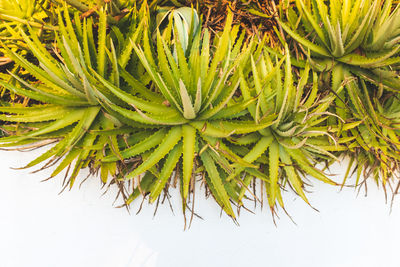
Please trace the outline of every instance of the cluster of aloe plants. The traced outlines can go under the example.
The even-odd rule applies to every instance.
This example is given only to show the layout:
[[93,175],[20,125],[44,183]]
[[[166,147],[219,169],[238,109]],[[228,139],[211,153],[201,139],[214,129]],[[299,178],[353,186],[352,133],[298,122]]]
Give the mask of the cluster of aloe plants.
[[[398,136],[397,114],[393,109],[396,105],[400,88],[399,66],[400,62],[400,6],[390,1],[329,1],[329,5],[322,1],[307,1],[297,0],[294,9],[288,9],[285,18],[286,22],[279,21],[283,29],[297,42],[299,48],[313,66],[321,75],[322,82],[327,85],[327,89],[333,91],[337,95],[335,105],[331,107],[331,111],[347,122],[351,120],[360,122],[358,126],[346,131],[340,131],[338,137],[353,138],[348,144],[351,161],[349,168],[355,163],[358,181],[363,171],[365,178],[373,176],[377,182],[382,181],[383,185],[393,176],[397,174],[399,141]],[[343,86],[346,90],[337,91]]]
[[351,157],[345,180],[351,172],[357,172],[357,186],[371,176],[385,188],[395,182],[400,156],[399,126],[400,7],[391,1],[333,0],[298,0],[294,2],[282,2],[277,8],[277,39],[281,40],[281,47],[272,49],[269,36],[250,36],[233,22],[233,15],[228,9],[223,32],[210,32],[201,26],[202,19],[194,8],[175,1],[83,1],[70,0],[23,1],[0,1],[1,34],[0,51],[3,60],[0,78],[2,97],[0,108],[1,133],[0,147],[22,149],[49,146],[48,150],[25,167],[53,168],[52,178],[64,171],[66,187],[72,187],[82,169],[87,168],[106,185],[116,185],[127,206],[140,196],[153,202],[168,195],[169,187],[179,185],[184,213],[197,187],[201,182],[226,214],[235,219],[237,215],[232,206],[244,207],[246,199],[261,199],[250,189],[259,183],[272,213],[278,206],[285,207],[281,191],[291,189],[308,203],[305,188],[313,178],[335,186],[340,184],[327,177],[326,168],[343,156]]

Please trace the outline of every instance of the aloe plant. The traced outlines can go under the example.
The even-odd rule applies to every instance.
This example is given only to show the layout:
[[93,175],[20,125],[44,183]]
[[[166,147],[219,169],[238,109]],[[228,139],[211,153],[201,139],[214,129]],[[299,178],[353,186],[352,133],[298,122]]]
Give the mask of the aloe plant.
[[[385,1],[384,7],[380,1],[373,0],[369,1],[349,0],[343,1],[335,0],[329,1],[329,7],[321,0],[310,1],[296,0],[297,11],[288,12],[288,23],[279,22],[282,28],[303,47],[305,53],[311,52],[311,57],[315,63],[314,67],[320,70],[331,70],[336,66],[336,72],[340,73],[343,68],[350,70],[356,76],[368,77],[370,81],[379,84],[384,84],[386,89],[399,90],[398,81],[389,79],[382,79],[382,75],[373,75],[376,71],[380,72],[385,71],[387,66],[391,66],[400,62],[400,58],[393,57],[399,51],[398,26],[397,17],[398,9],[391,11],[392,1]],[[389,31],[382,38],[383,28]],[[382,46],[378,54],[375,50],[377,46]],[[338,84],[333,84],[333,89],[338,88]],[[343,75],[336,80],[343,80]]]
[[[369,120],[360,121],[358,126],[349,130],[342,131],[342,135],[353,139],[348,145],[348,151],[345,153],[351,156],[350,163],[345,176],[345,182],[349,173],[357,172],[355,184],[362,185],[368,177],[372,177],[378,184],[382,183],[383,188],[394,179],[395,179],[398,171],[398,164],[399,158],[398,154],[399,144],[398,108],[398,97],[396,93],[390,92],[384,92],[381,97],[368,97],[369,87],[375,86],[362,80],[354,79],[349,82],[350,91],[354,94],[361,89],[360,95],[367,95],[367,96],[357,100],[354,108],[363,116]],[[351,113],[342,112],[342,116],[347,120],[351,120]],[[377,87],[371,90],[379,90]]]
[[50,177],[53,177],[72,164],[74,167],[68,181],[67,185],[72,186],[80,170],[90,164],[94,164],[93,168],[100,164],[102,168],[101,172],[103,182],[107,182],[108,172],[116,176],[116,163],[101,164],[105,151],[118,154],[118,148],[130,145],[129,141],[125,144],[117,140],[118,135],[135,131],[124,126],[120,121],[107,112],[101,105],[102,93],[106,94],[105,90],[97,80],[93,73],[111,82],[115,85],[119,84],[116,52],[112,44],[107,45],[106,24],[106,16],[104,12],[99,13],[100,18],[96,44],[93,39],[93,22],[91,18],[85,19],[81,22],[78,13],[74,14],[75,26],[73,26],[68,11],[59,12],[57,39],[57,43],[53,50],[54,54],[45,49],[35,34],[28,35],[23,31],[18,32],[31,52],[39,62],[39,66],[34,65],[21,55],[6,48],[10,57],[37,80],[31,82],[10,72],[10,74],[18,83],[14,85],[1,80],[0,85],[15,93],[40,102],[32,106],[17,105],[4,106],[0,108],[2,114],[0,119],[9,123],[5,128],[9,136],[0,138],[1,147],[12,147],[30,144],[37,147],[47,143],[48,139],[56,141],[55,145],[41,156],[29,163],[26,167],[32,167],[49,159],[44,168],[61,161]]
[[[386,128],[390,127],[386,120],[379,120],[375,110],[381,96],[386,95],[388,91],[398,92],[400,83],[398,75],[393,70],[400,60],[397,56],[400,47],[399,42],[398,4],[392,9],[392,1],[360,1],[356,0],[338,1],[332,0],[328,4],[318,0],[312,1],[296,0],[296,9],[287,10],[287,23],[280,21],[280,25],[292,38],[298,42],[305,55],[309,58],[314,69],[322,73],[326,85],[338,95],[335,101],[335,107],[331,106],[330,111],[335,113],[344,121],[350,122],[359,121],[359,126],[348,131],[340,131],[339,134],[344,138],[352,138],[356,141],[350,145],[350,151],[354,152],[353,158],[359,154],[360,149],[374,159],[382,159],[381,163],[385,165],[385,157],[389,157],[388,153],[394,153],[398,137],[387,137]],[[382,157],[375,157],[371,151],[375,149],[380,151],[386,156]],[[370,144],[370,140],[381,139],[378,146]],[[340,92],[336,91],[344,86],[346,90]]]
[[[273,213],[277,202],[284,208],[281,192],[286,183],[290,184],[291,188],[308,203],[309,203],[302,187],[306,184],[302,177],[306,174],[324,182],[333,185],[337,185],[322,172],[313,166],[324,161],[329,161],[336,158],[331,152],[346,149],[343,145],[333,136],[339,127],[329,126],[327,122],[332,115],[328,109],[335,99],[334,95],[321,93],[318,87],[318,76],[316,72],[310,72],[310,64],[306,65],[299,78],[293,73],[290,57],[288,51],[282,59],[274,64],[266,50],[256,61],[252,56],[250,73],[241,70],[241,89],[246,100],[259,95],[256,102],[249,105],[248,109],[253,118],[257,122],[265,116],[272,113],[279,114],[271,126],[260,130],[248,136],[230,139],[234,144],[251,145],[247,153],[243,155],[243,159],[249,163],[257,163],[260,171],[256,174],[252,168],[239,167],[229,176],[228,181],[243,172],[258,177],[265,177],[268,202]],[[344,127],[353,127],[348,124]]]
[[[190,56],[186,56],[179,35],[174,35],[176,59],[168,43],[170,36],[162,37],[158,30],[156,47],[152,49],[148,35],[143,48],[133,44],[134,50],[150,77],[151,82],[156,88],[155,92],[146,88],[144,83],[136,96],[126,93],[97,75],[98,79],[115,95],[132,107],[128,109],[115,104],[111,100],[104,103],[109,107],[134,123],[144,124],[152,128],[157,129],[155,133],[135,146],[120,152],[125,159],[146,152],[142,164],[126,175],[126,179],[132,179],[145,173],[144,179],[150,179],[146,188],[140,188],[150,194],[150,202],[155,201],[168,181],[173,171],[180,176],[183,204],[185,208],[190,186],[200,160],[204,168],[207,184],[217,202],[229,216],[235,217],[229,200],[234,201],[227,191],[219,165],[224,163],[229,170],[229,160],[242,161],[222,141],[233,134],[246,134],[270,125],[275,115],[267,116],[257,123],[246,118],[246,113],[242,110],[255,99],[244,101],[234,97],[240,82],[240,76],[234,70],[248,54],[248,48],[242,48],[243,36],[236,41],[238,27],[231,28],[231,14],[225,29],[221,36],[215,43],[215,50],[210,47],[208,30],[204,31],[203,41],[200,38],[202,33],[197,32],[191,44]],[[115,156],[104,158],[105,163],[119,160]],[[131,199],[138,197],[138,189],[131,195]],[[177,169],[180,161],[182,163],[181,176]]]

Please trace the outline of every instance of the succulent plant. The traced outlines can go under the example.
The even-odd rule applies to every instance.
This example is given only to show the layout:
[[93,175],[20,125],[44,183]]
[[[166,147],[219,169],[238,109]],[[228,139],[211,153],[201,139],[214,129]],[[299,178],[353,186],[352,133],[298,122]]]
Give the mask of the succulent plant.
[[[230,202],[230,198],[224,186],[224,181],[220,173],[219,164],[225,163],[229,170],[229,160],[240,160],[222,141],[233,134],[246,134],[270,125],[275,115],[267,116],[257,123],[247,118],[244,110],[254,99],[245,101],[234,96],[239,85],[239,73],[234,71],[245,57],[249,56],[249,50],[243,43],[243,36],[236,41],[238,27],[231,28],[231,20],[228,20],[225,30],[211,49],[208,31],[204,30],[202,43],[200,39],[202,34],[199,30],[187,48],[191,50],[186,57],[179,35],[174,35],[174,50],[167,42],[172,39],[171,31],[167,29],[170,35],[163,37],[157,31],[157,43],[154,49],[148,45],[150,40],[144,40],[144,48],[134,45],[134,50],[148,73],[155,91],[147,89],[145,82],[137,95],[128,94],[97,76],[110,91],[132,107],[128,109],[115,104],[110,100],[105,104],[133,123],[144,124],[156,130],[154,134],[136,146],[120,152],[124,158],[134,157],[140,153],[148,152],[142,164],[126,175],[126,179],[132,179],[147,172],[157,173],[146,189],[152,202],[156,200],[173,172],[182,164],[182,172],[180,176],[183,204],[185,208],[191,182],[195,177],[197,161],[201,161],[204,167],[207,184],[216,200],[228,215],[235,217]],[[105,158],[105,162],[119,160],[115,156]],[[172,55],[176,50],[176,58]]]
[[[28,149],[51,145],[49,150],[24,167],[42,166],[39,170],[55,166],[50,178],[66,171],[65,188],[72,187],[83,168],[89,168],[91,174],[99,174],[103,184],[116,184],[127,207],[141,195],[152,203],[160,199],[163,192],[168,197],[168,188],[179,183],[184,215],[200,178],[217,203],[227,215],[234,219],[249,198],[259,199],[250,187],[261,183],[273,215],[279,205],[285,210],[282,191],[290,188],[307,203],[306,186],[316,179],[332,185],[339,185],[328,177],[327,167],[344,155],[351,156],[343,185],[350,173],[357,173],[356,185],[362,185],[369,176],[385,188],[393,188],[400,162],[399,122],[400,58],[400,10],[398,2],[373,0],[299,0],[281,3],[264,14],[266,6],[252,1],[238,4],[247,14],[272,19],[279,10],[279,25],[291,38],[286,38],[281,32],[276,36],[255,34],[257,30],[234,24],[238,17],[236,2],[231,4],[232,10],[219,18],[226,21],[222,31],[209,32],[207,24],[197,12],[196,7],[215,7],[212,2],[196,1],[103,1],[92,0],[0,1],[1,35],[0,51],[9,61],[2,66],[0,77],[1,98],[0,103],[0,148],[5,149]],[[270,45],[276,46],[278,38],[283,46],[273,50]]]
[[[343,69],[349,70],[354,75],[367,78],[372,82],[384,85],[386,89],[399,90],[398,80],[388,79],[388,75],[382,75],[388,71],[386,67],[399,63],[400,58],[392,57],[398,53],[399,47],[397,14],[398,8],[391,12],[392,2],[387,0],[383,7],[381,1],[373,0],[369,1],[349,0],[342,1],[336,0],[329,1],[329,9],[326,3],[319,0],[311,1],[296,0],[297,13],[293,10],[287,14],[288,23],[279,22],[283,29],[301,45],[306,55],[309,50],[315,67],[321,71],[332,70],[336,66],[336,73],[343,73]],[[378,33],[382,28],[382,24],[388,32],[384,36]],[[374,49],[378,46],[382,46],[379,53]],[[335,80],[343,80],[343,74]],[[333,89],[338,88],[338,84],[333,84]],[[294,28],[298,29],[297,33]]]
[[[392,1],[364,1],[352,0],[338,1],[334,0],[327,3],[318,0],[312,1],[296,0],[295,8],[287,11],[287,23],[280,21],[282,28],[298,43],[315,70],[321,72],[325,86],[337,94],[335,105],[331,107],[330,111],[337,114],[343,121],[351,122],[360,121],[359,125],[348,131],[340,131],[341,137],[355,139],[349,145],[350,151],[356,153],[352,157],[359,155],[360,149],[371,157],[385,165],[386,157],[395,160],[387,154],[396,152],[397,136],[387,137],[387,130],[390,126],[390,120],[379,120],[376,111],[377,105],[382,102],[381,97],[392,90],[395,98],[400,88],[400,79],[394,68],[400,61],[400,57],[397,57],[400,48],[398,36],[400,30],[398,20],[398,5],[393,8]],[[386,156],[375,157],[373,150],[379,151]],[[375,145],[369,142],[375,139],[380,140]],[[371,164],[367,169],[377,164],[368,160]],[[336,91],[342,87],[346,89],[340,92]],[[339,125],[342,120],[338,120]]]
[[[68,11],[59,12],[57,42],[52,51],[45,49],[35,34],[28,35],[23,31],[18,32],[38,62],[38,66],[29,61],[18,53],[12,51],[5,47],[9,55],[21,68],[25,69],[34,80],[9,73],[18,82],[14,85],[1,80],[0,84],[4,87],[19,95],[38,101],[38,103],[30,106],[20,105],[13,105],[1,107],[1,119],[10,123],[4,126],[9,136],[0,139],[2,147],[11,147],[30,144],[35,147],[47,144],[49,139],[57,144],[25,167],[31,167],[48,160],[44,167],[50,166],[61,160],[51,177],[53,177],[72,164],[74,167],[67,184],[72,186],[81,168],[86,167],[90,164],[96,164],[94,159],[100,162],[104,152],[118,153],[118,143],[117,136],[134,130],[122,126],[122,123],[102,108],[100,91],[105,93],[102,84],[98,82],[93,72],[118,86],[119,80],[116,52],[112,44],[108,45],[106,30],[106,13],[99,12],[100,19],[96,44],[93,38],[93,22],[91,18],[80,21],[78,13],[75,13],[75,25],[72,25]],[[102,164],[102,181],[107,181],[107,169],[115,176],[116,164]]]
[[[328,125],[327,121],[332,115],[328,109],[335,99],[334,95],[321,92],[318,86],[318,76],[316,72],[312,72],[308,63],[299,77],[293,72],[290,57],[287,49],[287,54],[278,62],[274,63],[267,51],[261,54],[257,61],[251,56],[251,68],[248,72],[241,70],[241,89],[246,100],[258,95],[257,101],[249,105],[248,109],[253,118],[257,122],[263,117],[273,113],[278,115],[271,126],[255,132],[248,136],[230,139],[235,144],[247,145],[251,144],[250,150],[243,156],[243,160],[253,164],[257,163],[259,167],[259,175],[265,177],[268,201],[272,212],[277,202],[284,208],[280,190],[288,183],[294,191],[309,203],[303,190],[303,185],[307,183],[301,178],[305,174],[329,184],[337,185],[321,171],[313,166],[336,158],[331,152],[345,149],[333,136],[338,129]],[[232,179],[242,171],[254,171],[250,168],[238,167],[227,180]]]

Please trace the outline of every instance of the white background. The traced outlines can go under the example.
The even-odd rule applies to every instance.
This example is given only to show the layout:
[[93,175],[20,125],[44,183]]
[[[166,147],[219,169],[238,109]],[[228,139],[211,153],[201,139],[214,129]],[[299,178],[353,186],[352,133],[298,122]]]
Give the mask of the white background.
[[[358,196],[354,189],[348,188],[340,192],[338,188],[315,182],[308,197],[313,205],[319,212],[315,211],[291,193],[284,194],[287,209],[298,225],[293,224],[282,211],[275,227],[268,209],[257,207],[254,214],[242,210],[239,220],[240,226],[235,225],[226,215],[220,216],[220,210],[214,202],[198,194],[196,200],[196,210],[205,220],[195,219],[190,230],[183,231],[184,226],[178,191],[172,191],[173,214],[168,205],[160,206],[157,214],[153,218],[154,206],[145,204],[140,214],[136,215],[140,200],[132,209],[130,214],[124,209],[116,208],[112,205],[115,195],[113,189],[103,196],[98,179],[91,178],[78,189],[79,183],[71,191],[60,194],[62,176],[47,182],[39,182],[49,175],[48,171],[32,174],[27,170],[13,170],[9,167],[20,167],[39,155],[39,151],[27,153],[0,151],[0,267],[184,267],[189,266],[198,267],[209,266],[228,267],[245,266],[348,267],[400,267],[399,253],[400,223],[400,200],[395,201],[391,214],[390,205],[385,203],[383,191],[370,182],[367,198],[362,191]],[[342,176],[345,167],[344,162],[332,170]]]

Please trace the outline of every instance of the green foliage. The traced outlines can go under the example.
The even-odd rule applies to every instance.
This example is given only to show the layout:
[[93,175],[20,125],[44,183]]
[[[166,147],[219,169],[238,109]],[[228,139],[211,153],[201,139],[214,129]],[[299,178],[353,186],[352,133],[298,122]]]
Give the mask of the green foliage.
[[[147,149],[152,149],[146,160],[134,170],[125,177],[131,180],[154,167],[159,173],[170,176],[172,171],[182,164],[181,186],[184,209],[190,189],[190,185],[195,178],[197,172],[196,163],[199,159],[204,166],[207,183],[214,197],[228,215],[235,217],[230,204],[230,197],[222,185],[221,172],[225,171],[219,168],[220,161],[225,162],[230,172],[229,161],[219,149],[226,149],[225,153],[231,153],[230,158],[240,158],[226,147],[216,148],[217,144],[222,145],[223,139],[235,134],[246,134],[268,126],[276,116],[271,114],[256,123],[252,121],[246,112],[241,112],[256,99],[245,100],[241,97],[234,97],[240,82],[239,72],[234,72],[240,63],[246,61],[250,54],[252,43],[244,44],[242,38],[237,39],[238,27],[232,29],[229,19],[225,30],[212,47],[207,29],[201,42],[201,32],[197,31],[191,41],[187,45],[186,50],[190,50],[187,57],[181,43],[180,34],[171,35],[171,31],[163,37],[157,32],[155,48],[151,46],[148,35],[144,36],[143,47],[133,45],[136,54],[149,75],[151,83],[155,86],[156,91],[149,90],[146,84],[142,84],[143,91],[135,95],[131,95],[114,86],[98,76],[99,80],[115,95],[132,108],[126,108],[115,104],[110,100],[105,103],[113,110],[134,123],[144,124],[159,130],[154,135],[160,134],[159,141]],[[148,186],[148,192],[151,196],[150,201],[156,200],[160,192],[159,182],[165,184],[169,178],[161,175]],[[129,149],[130,153],[123,151],[121,153],[130,157],[138,154],[137,150],[148,152],[139,147],[133,150]],[[160,163],[163,159],[170,164],[165,164],[164,168]],[[173,48],[169,44],[169,40],[173,41]],[[107,160],[119,160],[115,157]],[[210,62],[211,52],[213,57]],[[169,28],[174,24],[170,23]]]
[[[400,81],[396,78],[388,78],[391,72],[390,67],[400,62],[400,58],[395,56],[399,50],[399,36],[398,7],[391,11],[392,1],[385,1],[384,6],[382,1],[376,0],[367,1],[355,0],[348,0],[344,1],[334,0],[329,1],[329,5],[320,0],[297,0],[294,11],[288,13],[286,23],[279,21],[283,29],[300,44],[305,54],[312,58],[313,67],[321,71],[332,70],[334,66],[339,65],[358,77],[362,77],[376,84],[386,84],[387,89],[396,91],[400,90]],[[333,83],[333,89],[337,91],[338,85]]]
[[363,184],[369,175],[385,186],[393,181],[398,171],[400,157],[399,62],[400,8],[390,1],[362,0],[297,0],[289,10],[279,6],[280,13],[286,16],[278,19],[282,28],[292,39],[285,43],[286,36],[279,36],[283,46],[280,53],[267,46],[268,39],[248,38],[239,25],[233,25],[233,13],[228,13],[223,32],[212,33],[201,28],[202,22],[195,9],[183,6],[179,1],[79,1],[0,1],[0,17],[6,21],[0,26],[2,39],[0,50],[8,60],[0,76],[0,88],[8,94],[0,101],[1,148],[34,148],[51,144],[51,148],[28,164],[25,168],[41,165],[41,169],[55,166],[51,178],[65,171],[68,178],[64,186],[73,186],[81,169],[89,167],[91,174],[99,174],[103,185],[116,184],[127,206],[141,196],[153,203],[168,193],[168,188],[179,183],[184,214],[193,198],[200,176],[207,190],[226,214],[234,219],[247,200],[259,198],[250,188],[259,183],[274,215],[278,206],[285,208],[282,191],[290,188],[307,203],[306,187],[313,178],[332,185],[339,185],[327,176],[326,167],[344,154],[351,158],[345,179],[355,171],[358,185]]
[[[15,85],[0,81],[1,85],[15,93],[39,102],[38,104],[27,107],[22,105],[12,105],[1,108],[1,120],[9,122],[6,127],[6,131],[12,135],[0,139],[1,145],[6,147],[23,145],[38,142],[37,146],[41,146],[43,140],[52,139],[58,142],[51,149],[30,163],[25,167],[31,167],[48,160],[44,167],[56,162],[62,160],[50,177],[53,177],[72,164],[74,167],[67,183],[72,186],[81,168],[87,167],[89,163],[102,166],[101,160],[104,156],[104,152],[118,155],[119,147],[133,145],[129,142],[125,144],[118,144],[117,138],[120,134],[135,131],[126,127],[122,127],[122,123],[110,114],[101,106],[104,96],[108,94],[107,89],[102,86],[92,74],[93,72],[118,86],[119,77],[115,68],[117,57],[113,48],[112,43],[106,44],[105,24],[99,24],[97,43],[89,36],[93,36],[92,19],[87,19],[73,26],[68,12],[59,10],[59,28],[56,45],[51,52],[45,49],[31,28],[28,36],[22,29],[19,33],[33,55],[39,62],[38,66],[30,62],[21,55],[6,48],[8,54],[17,64],[31,75],[35,80],[30,82],[12,73],[9,74],[17,81]],[[116,175],[116,163],[103,165],[111,174]],[[102,180],[106,182],[107,172],[102,169]],[[105,17],[105,13],[100,13],[100,18]]]
[[[365,166],[365,177],[374,172],[376,181],[380,175],[384,184],[388,177],[393,176],[396,170],[393,166],[397,165],[397,148],[398,142],[395,128],[393,128],[393,118],[382,114],[382,108],[389,98],[397,98],[400,87],[400,79],[395,70],[400,61],[399,53],[400,43],[399,4],[394,5],[392,1],[364,1],[352,0],[340,1],[332,0],[328,3],[317,0],[297,0],[294,8],[287,12],[287,22],[279,21],[282,27],[299,45],[315,70],[322,73],[324,83],[328,85],[328,89],[334,91],[337,96],[335,106],[330,108],[331,112],[337,114],[341,119],[336,123],[359,121],[359,125],[346,131],[339,131],[339,138],[354,138],[349,144],[349,154],[356,159],[362,155],[363,161],[356,167]],[[346,90],[338,92],[343,86]]]
[[5,52],[3,47],[7,47],[15,51],[26,49],[26,44],[22,41],[20,39],[17,33],[21,27],[25,30],[27,25],[28,25],[34,29],[34,34],[36,35],[44,41],[49,39],[53,36],[49,31],[53,30],[54,26],[48,24],[52,18],[52,13],[48,10],[51,9],[51,4],[47,0],[36,1],[28,0],[30,1],[10,0],[12,1],[2,0],[0,3],[0,40],[2,44],[0,48],[0,66],[12,63],[10,58],[4,56]]
[[[289,53],[279,62],[274,63],[267,52],[259,56],[259,62],[257,66],[252,55],[250,73],[242,71],[241,86],[245,100],[258,95],[257,101],[248,106],[248,110],[256,122],[269,114],[274,113],[278,115],[270,127],[261,130],[253,134],[254,145],[242,159],[250,163],[259,163],[261,172],[265,177],[269,177],[267,187],[268,200],[272,211],[277,201],[283,206],[280,189],[284,184],[289,183],[296,193],[308,202],[303,190],[304,182],[300,179],[304,173],[324,182],[335,185],[336,183],[327,178],[320,170],[316,169],[314,165],[322,160],[328,160],[336,158],[330,151],[340,149],[340,144],[335,144],[336,140],[332,136],[334,129],[328,129],[327,120],[332,114],[327,110],[335,98],[332,94],[326,95],[321,94],[318,88],[318,77],[315,72],[311,72],[308,63],[298,78],[293,76]],[[245,168],[238,167],[230,177],[232,178]],[[308,88],[310,78],[313,82],[312,88]],[[240,140],[231,139],[233,143],[240,142]]]

